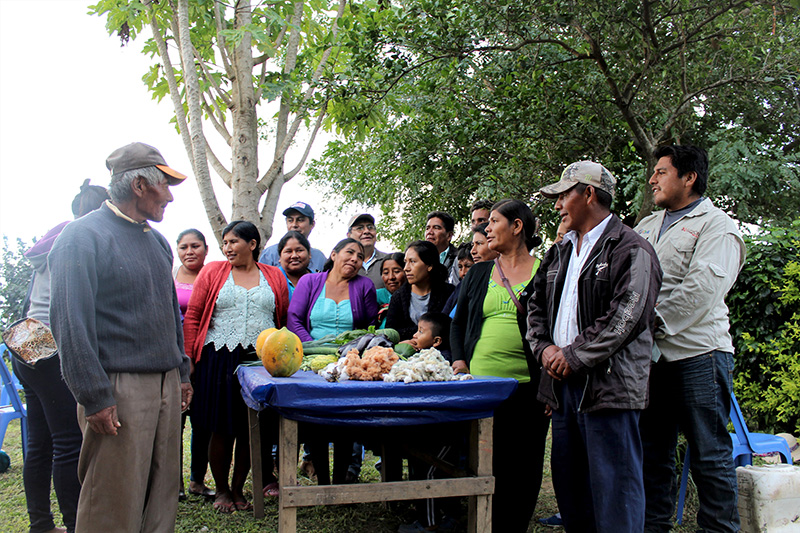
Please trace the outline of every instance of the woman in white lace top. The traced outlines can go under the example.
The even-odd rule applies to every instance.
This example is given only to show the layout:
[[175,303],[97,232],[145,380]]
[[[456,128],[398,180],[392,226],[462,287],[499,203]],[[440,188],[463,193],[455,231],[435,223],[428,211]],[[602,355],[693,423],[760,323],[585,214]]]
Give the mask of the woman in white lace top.
[[[285,277],[278,268],[257,263],[260,246],[259,232],[251,222],[234,221],[223,230],[223,252],[228,260],[206,264],[195,282],[184,323],[185,345],[187,353],[195,364],[194,373],[195,393],[192,413],[193,421],[210,431],[209,461],[216,486],[215,509],[224,513],[251,508],[243,494],[243,488],[250,466],[248,442],[247,410],[240,393],[240,386],[234,371],[239,364],[257,359],[253,347],[260,331],[272,327],[280,328],[285,325],[289,298]],[[230,484],[227,479],[233,462],[233,472]]]

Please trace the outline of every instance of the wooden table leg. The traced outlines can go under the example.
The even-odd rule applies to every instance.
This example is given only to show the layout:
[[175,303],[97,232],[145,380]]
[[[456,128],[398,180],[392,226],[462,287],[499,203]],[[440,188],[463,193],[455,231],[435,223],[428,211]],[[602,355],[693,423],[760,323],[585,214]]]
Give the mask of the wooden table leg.
[[296,507],[290,504],[290,487],[297,487],[298,429],[298,423],[280,416],[279,442],[279,510],[278,533],[296,533]]
[[[484,418],[472,421],[469,443],[469,466],[475,476],[492,476],[493,436],[493,418]],[[472,533],[491,533],[492,519],[492,494],[486,495],[472,496],[468,498],[468,531]]]
[[263,490],[262,467],[261,442],[260,433],[259,412],[252,409],[248,409],[249,428],[250,438],[250,452],[252,472],[253,504],[254,518],[264,518],[265,512]]

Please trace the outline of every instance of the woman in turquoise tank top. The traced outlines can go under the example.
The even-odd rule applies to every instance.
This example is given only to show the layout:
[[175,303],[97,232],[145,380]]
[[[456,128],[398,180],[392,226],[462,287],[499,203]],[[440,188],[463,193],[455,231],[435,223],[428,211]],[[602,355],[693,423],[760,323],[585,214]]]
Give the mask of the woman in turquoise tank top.
[[500,254],[496,260],[475,263],[463,280],[451,329],[451,344],[454,371],[480,375],[513,378],[520,383],[514,394],[495,411],[493,432],[494,438],[493,471],[496,478],[496,490],[493,498],[492,531],[526,532],[534,510],[541,483],[545,442],[549,421],[545,414],[544,405],[536,400],[540,371],[526,340],[527,324],[526,305],[532,289],[532,279],[540,263],[530,252],[542,242],[537,235],[538,223],[529,207],[519,200],[501,200],[492,207],[486,233],[489,248]]

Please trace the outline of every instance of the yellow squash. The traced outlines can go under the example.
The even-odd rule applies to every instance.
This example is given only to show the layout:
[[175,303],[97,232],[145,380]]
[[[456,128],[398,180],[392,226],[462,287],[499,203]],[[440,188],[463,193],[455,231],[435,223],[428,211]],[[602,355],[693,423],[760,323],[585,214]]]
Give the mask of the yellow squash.
[[258,335],[257,340],[255,345],[256,351],[260,357],[261,350],[264,342],[270,335],[278,330],[274,328],[269,328],[264,330]]
[[263,365],[270,374],[274,377],[288,377],[293,375],[299,368],[302,363],[303,357],[303,352],[302,343],[298,336],[284,327],[270,334],[263,342],[261,348],[258,352]]

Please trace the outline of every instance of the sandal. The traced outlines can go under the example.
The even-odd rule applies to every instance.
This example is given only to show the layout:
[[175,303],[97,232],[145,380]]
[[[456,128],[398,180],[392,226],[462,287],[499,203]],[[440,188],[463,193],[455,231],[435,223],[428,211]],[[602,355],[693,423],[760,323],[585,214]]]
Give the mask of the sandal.
[[234,510],[235,506],[234,502],[214,501],[213,508],[218,512],[224,514],[231,514]]
[[250,502],[246,501],[235,501],[234,504],[237,510],[240,511],[248,511],[252,510],[252,506]]
[[279,497],[279,486],[277,482],[273,482],[265,486],[263,490],[264,497]]

